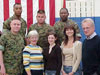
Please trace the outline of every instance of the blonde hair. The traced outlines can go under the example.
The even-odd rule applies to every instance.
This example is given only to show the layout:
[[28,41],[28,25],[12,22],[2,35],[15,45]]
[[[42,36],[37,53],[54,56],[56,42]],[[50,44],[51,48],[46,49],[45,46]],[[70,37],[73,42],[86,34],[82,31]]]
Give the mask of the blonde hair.
[[83,20],[82,23],[82,24],[86,22],[92,23],[90,24],[93,26],[94,26],[94,22],[93,19],[89,18],[87,18]]
[[35,30],[33,30],[28,33],[28,37],[33,36],[35,35],[39,37],[39,35],[37,31]]

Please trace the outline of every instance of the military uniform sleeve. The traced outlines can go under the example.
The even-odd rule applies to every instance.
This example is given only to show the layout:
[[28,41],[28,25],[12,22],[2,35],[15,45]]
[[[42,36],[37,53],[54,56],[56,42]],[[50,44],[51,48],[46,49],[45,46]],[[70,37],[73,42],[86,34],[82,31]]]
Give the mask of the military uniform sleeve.
[[12,20],[8,19],[7,20],[3,22],[3,29],[7,29],[10,30],[10,21]]
[[74,27],[76,31],[76,33],[80,33],[80,30],[77,23],[74,21],[70,19],[68,21],[70,25],[74,25]]
[[30,60],[30,52],[26,49],[29,49],[25,47],[23,51],[23,61],[24,67],[26,71],[30,71],[30,66],[29,68]]
[[57,35],[58,39],[58,44],[61,45],[61,43],[64,39],[63,31],[64,29],[64,25],[60,22],[59,21],[55,23],[54,28],[55,31]]
[[0,39],[0,50],[3,51],[4,51],[4,48],[6,44],[6,38],[4,34],[3,34]]
[[53,32],[55,31],[54,28],[55,27],[49,26],[48,29],[49,27],[48,32],[54,31]]
[[3,33],[8,32],[10,29],[10,20],[7,20],[3,22]]
[[76,22],[72,22],[74,23],[74,28],[76,29],[76,33],[80,33],[80,30],[77,23]]
[[34,28],[32,23],[31,26],[29,28],[28,32],[32,31]]
[[57,26],[57,21],[54,25],[54,26],[55,31],[59,31],[57,29],[58,24]]
[[57,25],[60,23],[56,22],[54,25],[54,29],[59,39],[60,37],[60,33],[58,33],[62,31],[59,30],[59,26],[61,25]]
[[79,30],[78,24],[75,23],[75,25],[76,33],[80,33],[80,28]]

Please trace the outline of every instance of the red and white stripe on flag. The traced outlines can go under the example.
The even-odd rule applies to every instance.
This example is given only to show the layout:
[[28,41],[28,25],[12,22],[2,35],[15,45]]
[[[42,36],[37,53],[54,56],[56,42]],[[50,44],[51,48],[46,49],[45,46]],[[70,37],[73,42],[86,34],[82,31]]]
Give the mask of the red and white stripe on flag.
[[10,17],[13,16],[14,12],[13,11],[13,5],[16,3],[21,3],[22,5],[22,10],[23,8],[22,14],[22,18],[24,18],[25,19],[27,23],[27,27],[29,28],[31,24],[37,23],[36,22],[36,18],[37,12],[40,8],[41,9],[45,10],[46,16],[46,23],[47,23],[53,26],[55,22],[55,0],[0,0],[0,30],[2,30],[3,22]]

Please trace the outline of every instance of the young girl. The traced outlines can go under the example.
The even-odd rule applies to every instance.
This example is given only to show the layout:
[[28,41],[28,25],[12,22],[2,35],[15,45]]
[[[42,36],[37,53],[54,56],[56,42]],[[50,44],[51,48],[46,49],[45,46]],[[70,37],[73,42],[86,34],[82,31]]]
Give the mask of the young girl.
[[48,32],[48,41],[49,45],[48,48],[44,49],[43,55],[44,53],[44,65],[45,71],[45,75],[60,75],[60,72],[62,64],[62,60],[61,49],[59,45],[57,45],[56,40],[57,42],[57,37],[55,33],[54,32],[50,32],[49,34]]
[[66,26],[64,29],[65,40],[63,41],[61,46],[62,50],[63,58],[62,64],[63,62],[63,67],[62,74],[64,75],[68,74],[69,75],[80,75],[79,66],[81,59],[81,57],[82,45],[80,41],[76,41],[76,32],[73,25],[69,25],[71,26]]

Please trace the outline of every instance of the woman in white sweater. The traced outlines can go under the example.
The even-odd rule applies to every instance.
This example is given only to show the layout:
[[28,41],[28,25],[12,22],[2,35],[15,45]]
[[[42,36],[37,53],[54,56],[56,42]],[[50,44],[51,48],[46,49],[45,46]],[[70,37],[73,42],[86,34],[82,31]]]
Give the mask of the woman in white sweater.
[[63,67],[62,74],[65,75],[80,75],[79,65],[81,60],[82,44],[80,41],[76,41],[76,33],[75,29],[73,25],[69,25],[71,26],[66,26],[64,29],[65,40],[63,41],[61,46],[62,50],[63,60],[62,59]]

